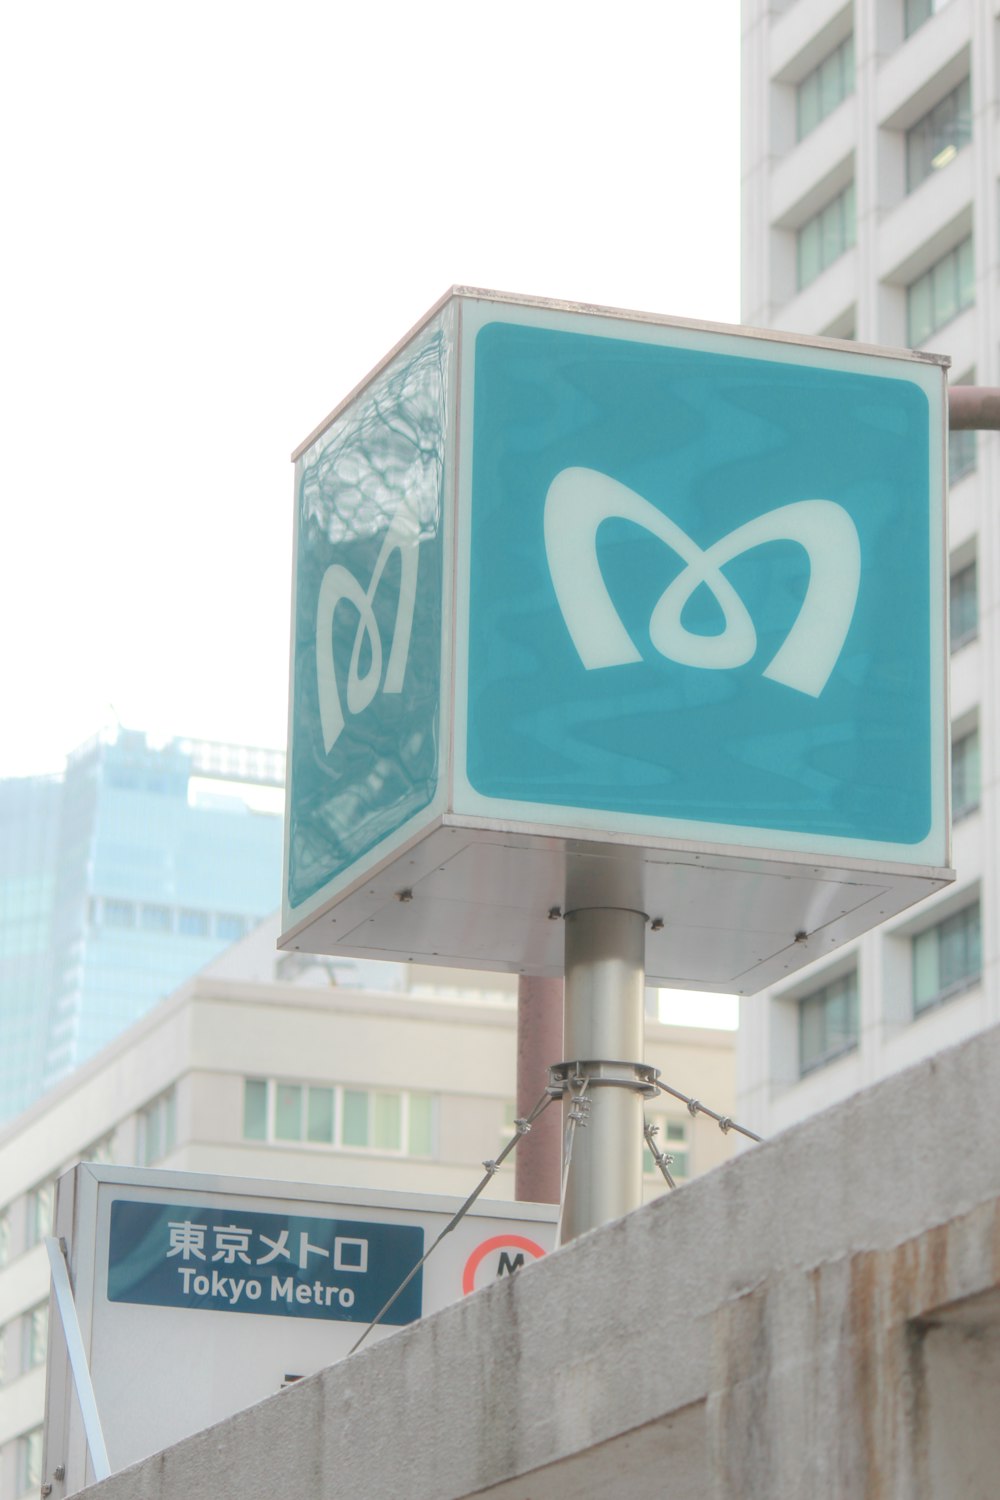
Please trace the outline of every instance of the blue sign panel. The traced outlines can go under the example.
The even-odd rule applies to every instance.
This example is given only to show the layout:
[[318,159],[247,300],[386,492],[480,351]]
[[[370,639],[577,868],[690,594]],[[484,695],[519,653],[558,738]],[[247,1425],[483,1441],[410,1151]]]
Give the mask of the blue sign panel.
[[931,539],[941,506],[940,450],[921,371],[855,356],[782,360],[745,341],[739,355],[664,336],[621,338],[485,315],[475,339],[469,552],[466,777],[475,795],[525,807],[591,809],[618,816],[773,831],[813,839],[911,847],[925,841],[940,810],[940,761],[932,762],[933,683],[944,632],[932,601]]
[[437,319],[301,455],[296,468],[296,546],[286,867],[286,901],[294,911],[432,802],[438,786],[439,762],[443,585],[442,540],[450,350],[447,320]]
[[[360,1323],[370,1323],[424,1254],[424,1231],[416,1226],[187,1206],[118,1200],[112,1202],[107,1293],[109,1301]],[[420,1271],[382,1320],[393,1325],[407,1324],[422,1316],[422,1275]]]

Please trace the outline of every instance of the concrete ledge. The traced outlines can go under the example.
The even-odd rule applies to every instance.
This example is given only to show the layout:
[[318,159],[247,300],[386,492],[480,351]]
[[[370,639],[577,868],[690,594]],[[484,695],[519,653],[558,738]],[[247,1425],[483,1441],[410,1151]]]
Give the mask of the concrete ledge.
[[990,1414],[1000,1388],[1000,1158],[994,1099],[1000,1068],[1000,1029],[991,1031],[878,1085],[502,1282],[85,1492],[89,1500],[189,1500],[193,1494],[258,1498],[295,1494],[445,1500],[478,1495],[530,1500],[626,1495],[636,1482],[676,1500],[706,1496],[782,1500],[995,1495],[1000,1462],[1000,1426]]

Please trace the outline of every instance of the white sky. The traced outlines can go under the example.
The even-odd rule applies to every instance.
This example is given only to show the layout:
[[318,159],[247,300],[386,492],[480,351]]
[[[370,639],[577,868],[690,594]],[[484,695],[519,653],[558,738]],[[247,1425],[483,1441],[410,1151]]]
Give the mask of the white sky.
[[738,320],[739,14],[738,0],[523,4],[245,4],[19,3],[5,5],[0,22],[0,114],[3,200],[0,475],[0,627],[3,643],[1,777],[59,768],[67,751],[114,718],[152,732],[281,745],[285,738],[292,473],[288,453],[452,282],[728,321]]

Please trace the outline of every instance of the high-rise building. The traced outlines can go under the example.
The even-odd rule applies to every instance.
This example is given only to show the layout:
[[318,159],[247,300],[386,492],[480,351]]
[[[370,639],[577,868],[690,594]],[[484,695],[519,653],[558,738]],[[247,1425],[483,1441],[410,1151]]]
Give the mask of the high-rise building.
[[[744,0],[743,317],[746,324],[948,354],[955,383],[999,384],[1000,139],[997,130],[1000,5],[984,0]],[[998,521],[998,452],[993,434],[958,432],[951,435],[949,460],[952,782],[955,885],[742,1007],[739,1052],[739,1108],[751,1126],[766,1135],[874,1080],[1000,1019],[997,967],[996,731]]]
[[70,755],[63,776],[0,781],[0,1120],[11,1116],[104,1045],[275,907],[280,889],[282,826],[279,808],[254,810],[254,797],[280,797],[284,767],[281,753],[182,740],[155,748],[143,734],[120,730],[99,736]]

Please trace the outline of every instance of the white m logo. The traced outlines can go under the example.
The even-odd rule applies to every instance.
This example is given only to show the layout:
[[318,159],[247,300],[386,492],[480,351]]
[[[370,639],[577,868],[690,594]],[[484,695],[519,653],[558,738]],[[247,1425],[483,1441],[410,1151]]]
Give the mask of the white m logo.
[[[319,708],[325,751],[329,753],[345,727],[345,717],[337,682],[333,651],[333,622],[337,605],[346,600],[357,609],[359,617],[347,676],[346,697],[347,711],[354,716],[369,706],[382,683],[384,693],[398,693],[402,690],[408,657],[416,596],[419,557],[417,524],[409,514],[398,514],[386,533],[367,590],[362,589],[352,573],[341,564],[333,564],[326,569],[320,588],[316,621],[316,659]],[[382,682],[383,649],[373,603],[388,561],[395,551],[400,557],[400,579],[393,634],[384,681]],[[370,654],[367,670],[359,672],[362,647],[367,640]]]
[[[636,662],[642,659],[608,595],[597,557],[596,534],[603,521],[614,518],[630,521],[667,544],[687,565],[667,587],[652,610],[649,631],[652,644],[663,657],[681,664],[708,669],[735,668],[751,660],[757,645],[756,631],[744,603],[720,570],[724,565],[755,547],[771,541],[795,541],[806,550],[811,568],[803,605],[784,642],[762,675],[814,698],[821,694],[840,655],[855,610],[860,576],[860,546],[854,522],[842,507],[828,500],[810,499],[783,505],[739,527],[704,550],[662,512],[622,483],[589,468],[569,468],[555,476],[545,500],[544,530],[547,559],[558,602],[577,653],[587,670]],[[723,614],[724,628],[720,634],[702,635],[685,629],[680,615],[697,587],[704,585],[710,590]]]

